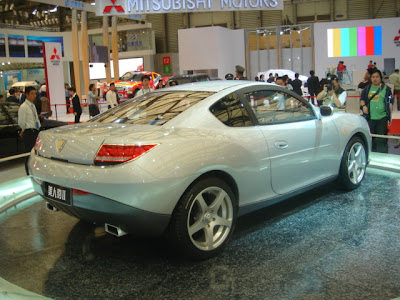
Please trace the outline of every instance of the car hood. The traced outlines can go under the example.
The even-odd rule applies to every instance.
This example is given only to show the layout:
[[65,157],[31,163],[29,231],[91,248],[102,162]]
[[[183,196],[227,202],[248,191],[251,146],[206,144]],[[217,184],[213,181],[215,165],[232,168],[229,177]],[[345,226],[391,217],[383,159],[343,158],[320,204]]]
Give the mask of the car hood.
[[102,144],[132,144],[132,140],[135,143],[145,143],[161,139],[168,130],[158,126],[146,125],[114,124],[85,123],[85,124],[74,125],[57,128],[41,132],[39,142],[37,146],[37,150],[39,155],[44,157],[81,164],[86,164],[90,165],[94,163],[94,159]]
[[115,85],[125,86],[136,85],[142,83],[140,82],[132,81],[128,81],[116,80],[118,81],[114,81]]

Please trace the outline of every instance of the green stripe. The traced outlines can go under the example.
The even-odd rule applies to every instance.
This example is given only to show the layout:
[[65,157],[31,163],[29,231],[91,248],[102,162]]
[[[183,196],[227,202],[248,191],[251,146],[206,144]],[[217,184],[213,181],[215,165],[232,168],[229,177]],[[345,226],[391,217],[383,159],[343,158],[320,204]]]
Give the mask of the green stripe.
[[357,28],[355,27],[353,28],[349,28],[350,50],[349,56],[357,56]]

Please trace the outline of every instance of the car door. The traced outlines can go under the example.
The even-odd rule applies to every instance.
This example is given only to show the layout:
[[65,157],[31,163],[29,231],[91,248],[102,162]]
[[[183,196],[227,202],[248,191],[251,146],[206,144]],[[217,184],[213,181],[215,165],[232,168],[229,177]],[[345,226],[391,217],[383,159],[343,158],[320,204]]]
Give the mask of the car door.
[[271,163],[271,184],[274,191],[279,194],[285,194],[310,185],[337,174],[337,153],[339,145],[339,140],[336,128],[332,122],[321,120],[308,102],[283,88],[273,86],[265,87],[259,86],[242,90],[241,95],[246,103],[250,107],[267,142]]
[[19,105],[15,103],[4,103],[0,105],[0,157],[4,157],[14,155],[19,153],[23,153],[24,149],[22,139],[19,135],[19,131],[20,129],[17,123],[17,114]]
[[152,75],[153,81],[153,85],[154,89],[157,89],[161,79],[161,75],[157,74],[159,73],[154,73],[153,71]]

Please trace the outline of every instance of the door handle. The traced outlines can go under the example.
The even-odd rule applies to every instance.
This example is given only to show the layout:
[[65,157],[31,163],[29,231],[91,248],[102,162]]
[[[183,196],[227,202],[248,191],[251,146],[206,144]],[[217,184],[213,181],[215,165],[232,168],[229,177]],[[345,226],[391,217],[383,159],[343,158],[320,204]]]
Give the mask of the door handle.
[[284,149],[288,147],[288,143],[284,141],[276,141],[275,143],[275,147],[278,149]]

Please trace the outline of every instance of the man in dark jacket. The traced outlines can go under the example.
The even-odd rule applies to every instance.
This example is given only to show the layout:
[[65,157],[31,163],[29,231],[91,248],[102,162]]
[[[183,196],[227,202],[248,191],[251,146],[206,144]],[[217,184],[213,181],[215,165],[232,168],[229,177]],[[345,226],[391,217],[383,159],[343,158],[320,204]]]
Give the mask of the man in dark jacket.
[[72,87],[68,89],[71,96],[73,108],[73,113],[75,117],[75,123],[79,123],[80,121],[80,117],[82,113],[82,111],[80,103],[80,99],[78,95],[76,93],[76,89],[73,87]]
[[303,81],[299,80],[299,73],[295,73],[295,78],[291,83],[294,92],[301,96],[303,95],[301,88],[302,84],[302,82]]
[[308,92],[310,95],[310,99],[311,103],[314,103],[314,100],[319,92],[319,78],[316,76],[314,76],[315,73],[312,69],[310,72],[310,76],[307,81]]
[[[393,99],[391,89],[383,83],[383,77],[381,71],[375,69],[371,75],[371,84],[364,88],[360,97],[360,108],[362,109],[363,113],[368,115],[369,119],[368,123],[372,134],[385,135],[388,133],[388,126],[391,122],[391,117],[393,109]],[[385,138],[374,138],[372,140],[372,151],[383,153],[388,153],[388,140]]]
[[6,102],[12,102],[19,103],[18,99],[15,96],[15,89],[13,88],[12,87],[9,91],[9,95],[10,93],[9,97],[6,98]]

